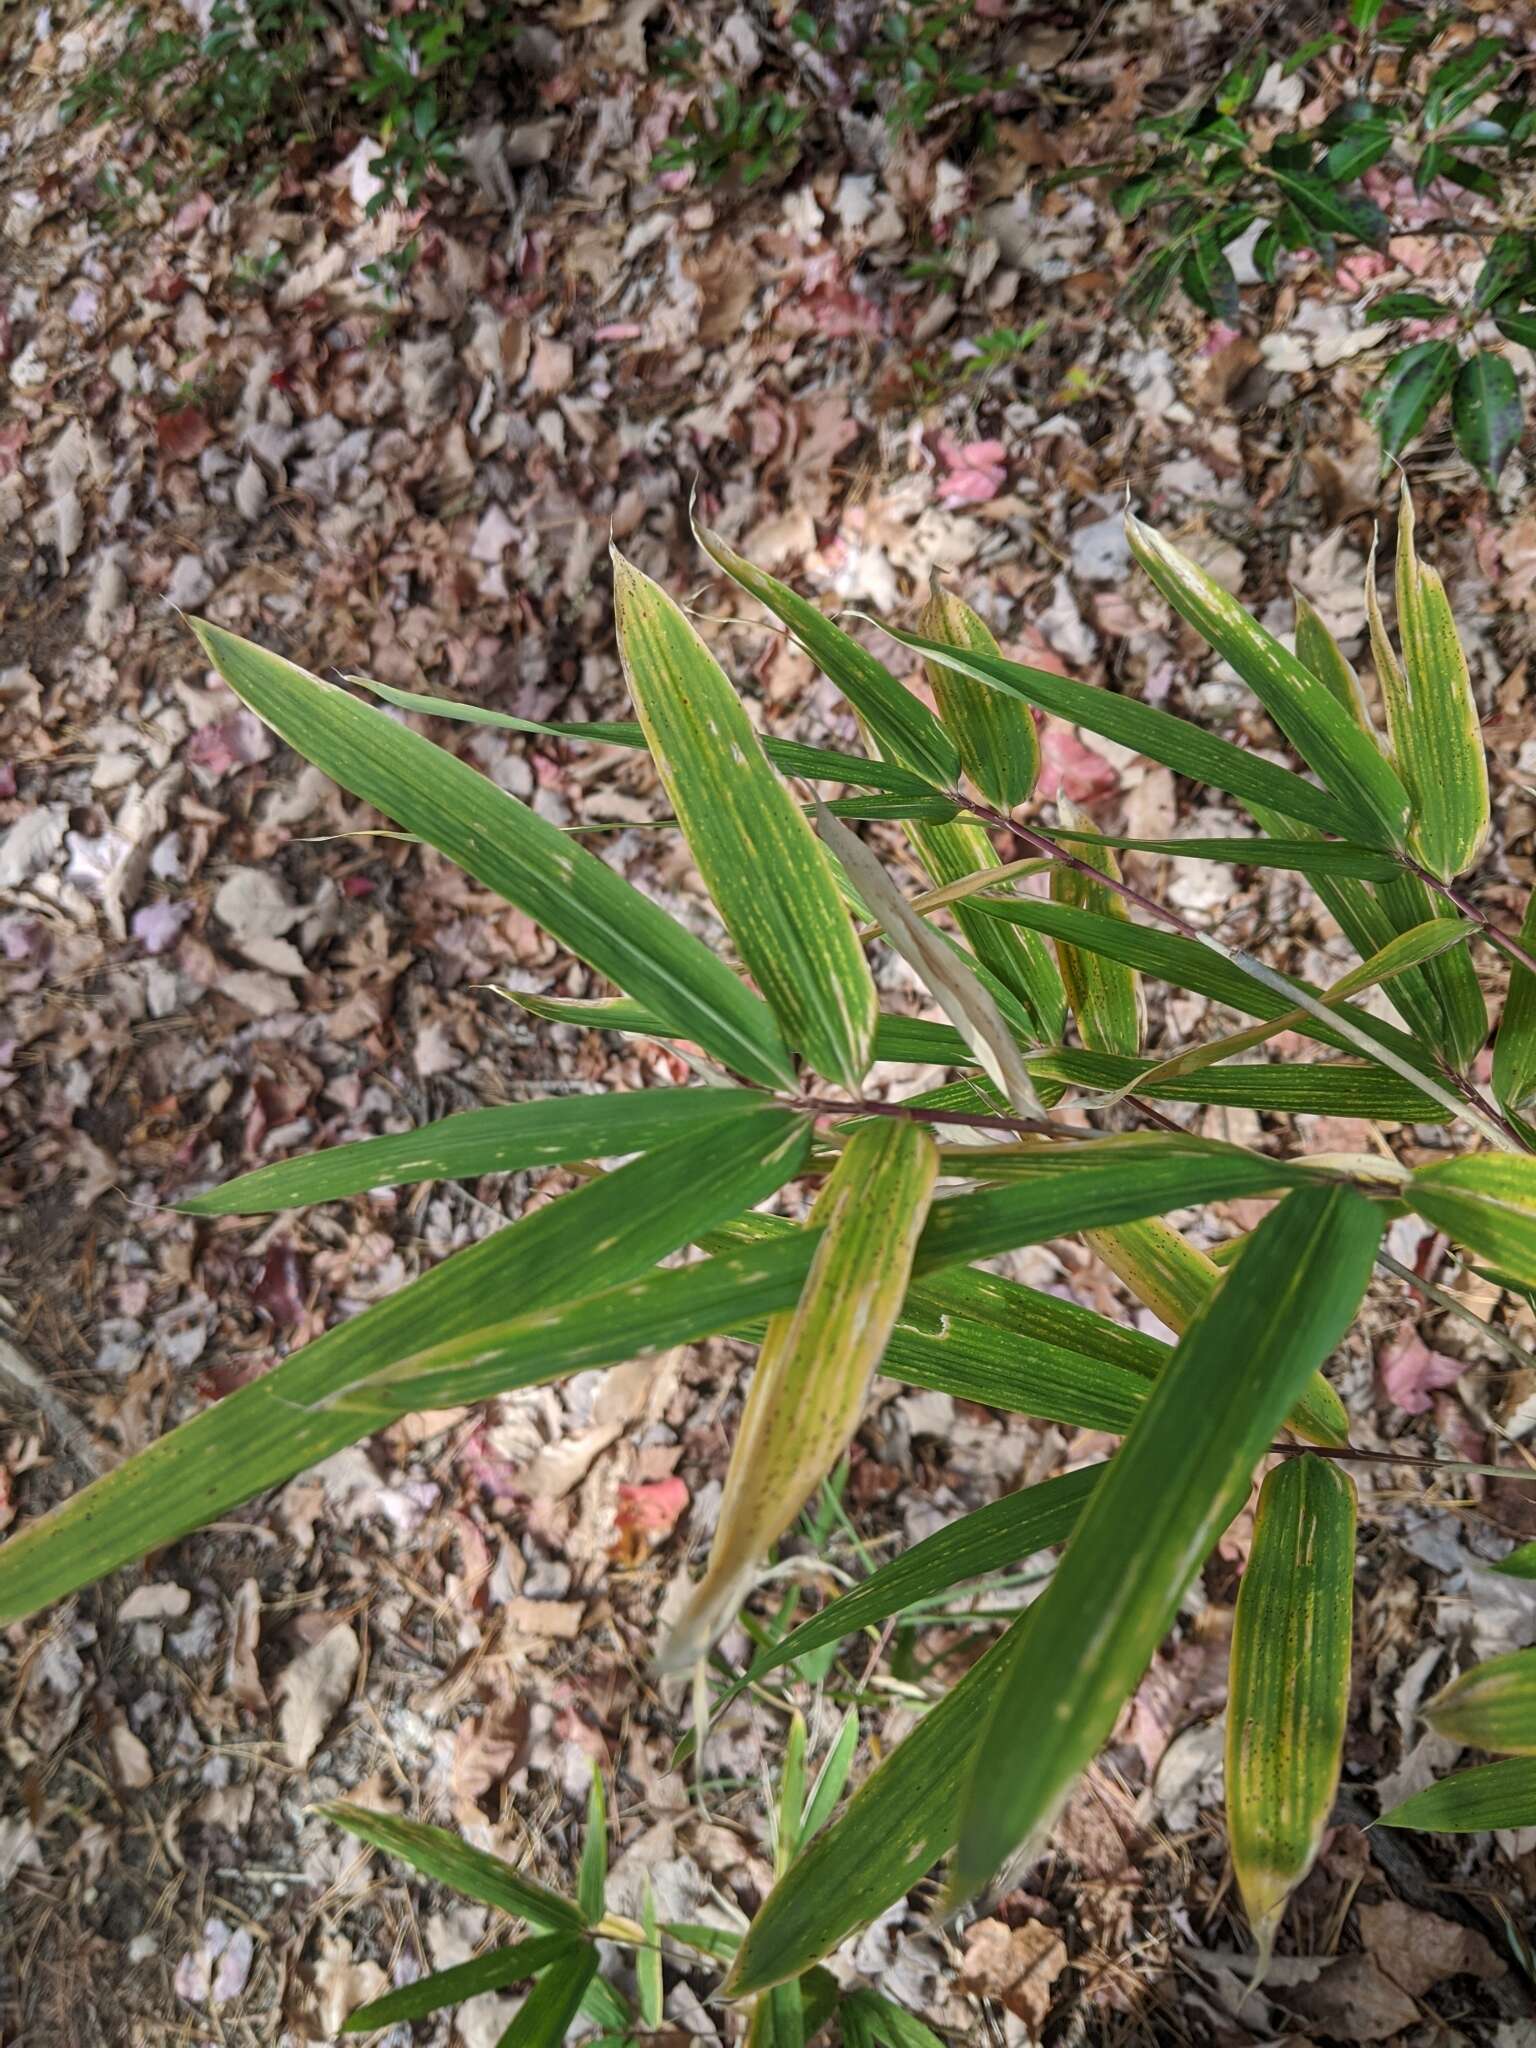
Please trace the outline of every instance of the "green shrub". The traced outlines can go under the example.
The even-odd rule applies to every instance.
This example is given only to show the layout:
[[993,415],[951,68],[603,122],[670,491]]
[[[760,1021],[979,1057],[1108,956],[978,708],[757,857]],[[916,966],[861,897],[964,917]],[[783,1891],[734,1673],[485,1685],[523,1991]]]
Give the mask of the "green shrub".
[[[1536,915],[1518,936],[1496,927],[1461,891],[1488,829],[1488,783],[1468,674],[1441,580],[1417,557],[1406,495],[1397,534],[1395,647],[1369,581],[1371,639],[1387,729],[1377,730],[1339,646],[1303,607],[1293,654],[1161,535],[1129,518],[1130,549],[1161,595],[1251,687],[1310,777],[1137,700],[1005,660],[976,614],[939,592],[915,632],[883,629],[928,664],[942,718],[815,607],[702,531],[712,562],[777,618],[859,713],[869,756],[758,739],[734,689],[676,603],[616,554],[616,627],[638,723],[546,726],[373,683],[362,687],[401,709],[622,748],[645,746],[729,938],[729,959],[673,920],[568,834],[397,719],[213,624],[193,622],[205,655],[238,696],[302,756],[525,912],[620,993],[586,1002],[517,996],[531,1013],[685,1044],[697,1086],[525,1102],[269,1165],[180,1203],[189,1216],[260,1214],[397,1184],[583,1162],[582,1183],[322,1336],[0,1544],[0,1622],[29,1615],[395,1421],[728,1332],[761,1345],[704,1585],[662,1660],[703,1663],[777,1541],[849,1443],[874,1369],[1005,1410],[1124,1437],[1112,1460],[1022,1491],[942,1530],[790,1630],[769,1630],[744,1684],[1058,1542],[1066,1546],[1049,1584],[832,1819],[789,1858],[730,1964],[729,1996],[795,1983],[953,1851],[954,1895],[973,1893],[1023,1844],[1040,1842],[1174,1621],[1182,1597],[1274,1450],[1235,1630],[1230,1791],[1237,1879],[1265,1943],[1317,1848],[1338,1775],[1348,1681],[1354,1510],[1346,1413],[1322,1370],[1353,1322],[1392,1217],[1415,1210],[1502,1285],[1536,1287]],[[1037,780],[1036,707],[1132,748],[1248,808],[1257,836],[1144,841],[1096,834],[1067,806],[1051,830],[1019,815]],[[1116,862],[1124,847],[1306,876],[1361,958],[1328,990],[1284,974],[1126,884]],[[984,1269],[1000,1253],[1078,1233],[1179,1336],[1172,1345]],[[1180,1130],[1168,1112],[1182,1103],[1413,1126],[1418,1159],[1217,1143]],[[1157,1057],[1144,1047],[1143,978],[1196,992],[1248,1020],[1242,1029]],[[1258,1228],[1212,1257],[1162,1219],[1235,1197],[1275,1200]],[[882,1012],[865,950],[877,934],[921,978],[946,1023]],[[1487,1095],[1471,1076],[1489,1024],[1468,943],[1492,942],[1513,974]],[[894,820],[934,886],[909,897],[853,826]],[[1479,1691],[1490,1746],[1530,1730],[1525,1669]],[[941,1063],[955,1079],[895,1102],[868,1084],[880,1061]],[[1102,1136],[1051,1117],[1064,1099],[1148,1126]],[[798,1180],[822,1183],[806,1221],[758,1207]],[[1311,1040],[1313,1056],[1270,1063],[1245,1058],[1282,1031]],[[595,1980],[566,1956],[559,1998],[585,1997]],[[854,792],[808,803],[788,778]],[[1019,875],[1045,872],[1049,898],[1015,893]],[[1397,1019],[1351,1000],[1381,987]],[[581,1924],[593,1926],[600,1886],[587,1882]]]
[[1262,281],[1275,284],[1284,251],[1313,250],[1333,265],[1343,244],[1382,249],[1395,233],[1413,233],[1359,187],[1376,165],[1410,177],[1417,194],[1444,180],[1495,205],[1503,222],[1469,295],[1400,290],[1376,299],[1366,317],[1377,322],[1429,321],[1454,325],[1454,334],[1415,342],[1390,357],[1369,400],[1385,456],[1396,456],[1413,441],[1448,397],[1456,446],[1487,482],[1493,484],[1523,430],[1523,405],[1515,372],[1504,354],[1477,344],[1477,329],[1491,320],[1505,339],[1536,346],[1536,242],[1522,202],[1536,133],[1536,106],[1519,92],[1516,51],[1502,36],[1472,34],[1451,15],[1388,11],[1382,0],[1352,0],[1348,25],[1305,44],[1282,67],[1289,76],[1323,54],[1350,60],[1352,88],[1317,126],[1284,132],[1262,143],[1252,105],[1272,59],[1264,45],[1253,48],[1195,106],[1140,122],[1141,147],[1130,162],[1071,176],[1115,169],[1114,206],[1126,221],[1156,215],[1153,245],[1134,272],[1123,301],[1136,317],[1149,320],[1175,285],[1210,316],[1234,322],[1242,311],[1238,281],[1226,251],[1260,224],[1252,261]]

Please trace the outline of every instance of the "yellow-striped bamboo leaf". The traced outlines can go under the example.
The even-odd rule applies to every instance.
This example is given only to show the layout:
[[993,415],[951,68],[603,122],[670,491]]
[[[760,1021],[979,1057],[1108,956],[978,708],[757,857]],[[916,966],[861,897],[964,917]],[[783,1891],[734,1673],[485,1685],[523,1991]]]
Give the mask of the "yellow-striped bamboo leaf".
[[1413,1172],[1404,1195],[1412,1207],[1461,1245],[1479,1255],[1522,1286],[1536,1286],[1536,1157],[1479,1151],[1441,1161]]
[[631,1281],[672,1251],[771,1193],[801,1169],[810,1141],[805,1120],[780,1107],[765,1105],[733,1127],[731,1144],[722,1144],[713,1126],[655,1149],[447,1259],[388,1299],[335,1327],[266,1374],[194,1417],[0,1544],[0,1617],[25,1614],[202,1524],[421,1405],[400,1362],[503,1318],[513,1303],[533,1328],[556,1306]]
[[1259,1950],[1258,1977],[1264,1974],[1287,1900],[1315,1861],[1337,1791],[1349,1700],[1356,1507],[1354,1485],[1340,1467],[1314,1456],[1291,1458],[1268,1474],[1261,1488],[1250,1555],[1243,1576],[1234,1618],[1226,1738],[1226,1803],[1233,1870]]
[[[1506,1000],[1494,1044],[1492,1078],[1495,1096],[1505,1111],[1524,1116],[1536,1106],[1536,976],[1517,962],[1511,962]],[[1526,903],[1519,936],[1528,951],[1536,947],[1536,890]]]
[[905,631],[884,621],[874,621],[891,639],[933,660],[1021,698],[1069,722],[1113,740],[1198,781],[1291,820],[1304,822],[1345,841],[1374,836],[1352,830],[1353,813],[1328,791],[1253,752],[1207,732],[1186,719],[1106,689]]
[[[990,803],[1009,812],[1031,795],[1039,771],[1040,747],[1032,713],[1025,704],[946,665],[930,661],[924,664],[943,724],[957,744],[964,772]],[[931,595],[920,616],[918,631],[929,638],[1001,658],[1001,650],[986,624],[970,606],[944,590],[935,577]]]
[[718,1127],[723,1140],[733,1118],[753,1116],[762,1106],[761,1096],[741,1088],[668,1088],[621,1094],[553,1097],[453,1115],[414,1131],[337,1145],[309,1155],[266,1165],[176,1205],[181,1213],[206,1216],[267,1213],[335,1200],[378,1187],[470,1178],[582,1160],[623,1157],[692,1132]]
[[870,1382],[902,1305],[937,1175],[937,1149],[927,1128],[900,1120],[873,1120],[856,1129],[812,1208],[811,1224],[819,1233],[803,1292],[793,1311],[772,1321],[755,1367],[732,1453],[708,1566],[661,1657],[662,1668],[685,1668],[701,1658],[731,1619],[761,1562],[847,1447],[859,1423]]
[[1377,1825],[1447,1833],[1467,1833],[1536,1825],[1536,1758],[1520,1757],[1455,1773],[1401,1802],[1380,1816]]
[[1360,729],[1374,740],[1358,677],[1333,635],[1312,605],[1298,593],[1295,597],[1295,645],[1297,658],[1308,671],[1324,683]]
[[933,713],[892,675],[878,659],[788,586],[749,563],[719,536],[695,523],[694,530],[699,543],[729,578],[781,620],[805,652],[851,703],[884,750],[895,762],[942,790],[953,787],[960,768],[958,748]]
[[1316,677],[1198,565],[1158,533],[1127,512],[1126,527],[1132,552],[1162,595],[1253,690],[1283,733],[1349,814],[1353,827],[1341,836],[1386,846],[1402,846],[1407,826],[1409,796],[1392,765],[1324,681]]
[[856,1094],[870,1061],[877,1001],[872,977],[821,844],[766,757],[734,688],[679,607],[654,583],[613,550],[615,615],[623,668],[656,764],[704,880],[747,966],[764,992],[788,1042],[805,1053],[816,1070]]
[[1078,1775],[1102,1743],[1172,1619],[1190,1579],[1248,1492],[1254,1465],[1300,1393],[1349,1325],[1370,1275],[1383,1224],[1382,1211],[1350,1188],[1296,1190],[1266,1217],[1233,1267],[1195,1316],[1081,1520],[1044,1595],[1031,1611],[1030,1659],[1004,1683],[975,1756],[962,1821],[955,1888],[968,1893],[986,1880],[1020,1844],[1040,1838]]
[[1425,1718],[1437,1733],[1459,1743],[1497,1753],[1536,1755],[1536,1648],[1506,1654],[1476,1665],[1445,1687],[1424,1709]]
[[[1089,951],[1058,941],[1057,952],[1062,979],[1083,1045],[1089,1050],[1133,1057],[1140,1052],[1145,1025],[1144,1002],[1136,970],[1102,952]],[[1079,846],[1078,859],[1107,878],[1105,884],[1091,880],[1080,868],[1059,864],[1051,872],[1050,886],[1052,901],[1129,924],[1124,897],[1107,883],[1120,881],[1120,868],[1109,847],[1092,843]],[[1088,821],[1065,796],[1058,797],[1058,808],[1067,827],[1086,825]]]
[[303,757],[524,911],[569,950],[640,1001],[658,1004],[726,1067],[770,1086],[792,1085],[793,1067],[770,1011],[705,945],[590,853],[476,770],[394,720],[266,650],[205,621],[188,620],[212,666],[247,705]]
[[[1393,749],[1412,798],[1411,849],[1431,872],[1447,881],[1473,866],[1489,830],[1489,798],[1485,753],[1468,668],[1441,577],[1415,556],[1413,504],[1405,481],[1400,496],[1396,567],[1398,626],[1402,655],[1400,671],[1388,662],[1381,677]],[[1371,619],[1373,646],[1385,640],[1375,616]],[[1373,563],[1366,578],[1374,602]]]

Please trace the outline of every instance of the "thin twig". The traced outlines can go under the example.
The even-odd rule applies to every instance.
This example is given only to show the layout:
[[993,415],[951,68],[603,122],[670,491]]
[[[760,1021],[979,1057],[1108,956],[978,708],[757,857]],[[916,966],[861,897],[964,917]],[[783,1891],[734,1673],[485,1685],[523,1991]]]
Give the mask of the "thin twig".
[[1085,1128],[1057,1123],[1047,1118],[1033,1119],[997,1113],[970,1112],[898,1102],[871,1100],[840,1101],[812,1096],[791,1097],[787,1106],[819,1116],[835,1116],[842,1119],[871,1115],[935,1125],[967,1126],[1018,1136],[1043,1135],[1080,1141],[1096,1134]]

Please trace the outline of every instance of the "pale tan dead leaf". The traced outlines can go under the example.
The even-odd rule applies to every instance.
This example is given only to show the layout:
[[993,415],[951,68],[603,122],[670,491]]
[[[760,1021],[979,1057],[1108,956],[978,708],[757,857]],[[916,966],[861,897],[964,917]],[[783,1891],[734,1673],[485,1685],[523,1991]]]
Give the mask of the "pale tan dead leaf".
[[153,1782],[154,1771],[146,1745],[128,1726],[125,1719],[118,1717],[109,1728],[105,1740],[105,1747],[112,1776],[120,1788],[127,1790],[143,1790]]
[[958,1975],[959,1988],[974,1995],[997,1999],[1036,2035],[1044,2024],[1052,2002],[1053,1987],[1067,1964],[1067,1948],[1060,1935],[1040,1922],[1031,1920],[1013,1929],[997,1918],[980,1921],[965,1932],[966,1956]]
[[268,1704],[257,1666],[261,1604],[258,1582],[252,1577],[242,1582],[234,1600],[224,1688],[237,1704],[253,1712],[264,1713]]
[[315,1752],[330,1723],[348,1695],[360,1660],[360,1647],[354,1630],[344,1624],[336,1626],[292,1661],[279,1680],[279,1732],[287,1762],[297,1770],[305,1767]]

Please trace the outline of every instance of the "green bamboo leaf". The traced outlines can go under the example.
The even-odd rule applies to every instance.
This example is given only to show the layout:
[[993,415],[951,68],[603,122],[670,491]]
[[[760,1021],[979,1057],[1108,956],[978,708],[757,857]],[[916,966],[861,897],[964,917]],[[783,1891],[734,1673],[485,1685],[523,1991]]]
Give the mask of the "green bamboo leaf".
[[1455,1773],[1396,1805],[1380,1816],[1376,1825],[1419,1829],[1443,1833],[1465,1833],[1536,1825],[1536,1758],[1520,1757]]
[[456,1892],[541,1929],[568,1937],[580,1937],[584,1927],[578,1906],[494,1856],[476,1848],[451,1831],[345,1802],[332,1802],[318,1807],[320,1815],[365,1843]]
[[770,1194],[802,1168],[810,1142],[805,1120],[766,1104],[755,1118],[740,1120],[732,1145],[721,1145],[712,1128],[658,1148],[451,1257],[389,1299],[335,1327],[268,1373],[182,1425],[0,1544],[0,1616],[27,1614],[137,1556],[176,1539],[418,1406],[398,1363],[425,1348],[478,1328],[515,1301],[534,1324],[559,1302],[631,1280],[701,1232]]
[[799,1846],[799,1831],[805,1805],[807,1732],[803,1716],[796,1710],[792,1710],[780,1769],[778,1798],[773,1812],[775,1872],[780,1875],[793,1860]]
[[598,1956],[595,1946],[583,1942],[545,1969],[498,2043],[498,2048],[560,2048],[586,1997],[597,1970]]
[[[1107,957],[1226,1005],[1242,1014],[1270,1019],[1287,1014],[1292,1006],[1273,988],[1256,980],[1214,948],[1174,934],[1097,913],[1027,898],[995,899],[980,897],[973,899],[986,913]],[[1382,1045],[1429,1074],[1433,1057],[1401,1031],[1347,1002],[1339,1013]],[[1308,1013],[1306,1034],[1326,1044],[1352,1049],[1351,1042]],[[1289,984],[1299,991],[1316,996],[1317,992],[1298,982]]]
[[1361,1118],[1387,1122],[1446,1123],[1449,1110],[1386,1070],[1353,1062],[1311,1063],[1278,1062],[1208,1068],[1153,1081],[1146,1079],[1158,1063],[1125,1060],[1069,1049],[1030,1061],[1037,1083],[1050,1080],[1117,1093],[1134,1093],[1152,1100],[1236,1107],[1287,1114]]
[[1413,1172],[1403,1196],[1417,1212],[1467,1249],[1484,1258],[1523,1287],[1536,1285],[1536,1157],[1479,1151],[1441,1161]]
[[647,1872],[642,1898],[642,1928],[645,1940],[635,1951],[636,1985],[642,2023],[651,2032],[658,2032],[664,2022],[664,1982],[659,1928],[651,1879]]
[[1312,1867],[1329,1818],[1339,1778],[1349,1701],[1356,1508],[1354,1486],[1339,1467],[1315,1457],[1289,1459],[1267,1475],[1260,1492],[1251,1553],[1244,1572],[1234,1619],[1226,1740],[1226,1797],[1233,1870],[1259,1949],[1258,1977],[1264,1974],[1288,1897]]
[[782,621],[805,652],[850,701],[890,758],[940,789],[952,788],[959,774],[959,751],[936,717],[869,652],[781,582],[750,564],[717,535],[695,523],[695,538],[727,576]]
[[1201,783],[1343,839],[1354,840],[1350,811],[1328,792],[1253,752],[1204,731],[1189,721],[1113,691],[920,636],[879,620],[873,621],[890,638],[941,665],[948,666],[1171,767]]
[[1478,713],[1452,610],[1438,573],[1416,559],[1412,501],[1405,482],[1401,492],[1396,567],[1398,626],[1402,651],[1401,670],[1385,652],[1372,569],[1367,572],[1368,611],[1394,750],[1413,801],[1411,848],[1429,870],[1447,881],[1476,863],[1489,825],[1489,799],[1485,757]]
[[1006,1678],[1026,1647],[1032,1609],[1003,1636],[864,1782],[840,1818],[815,1841],[777,1883],[755,1917],[722,1989],[726,1996],[748,1996],[796,1976],[835,1949],[850,1932],[869,1923],[912,1888],[954,1842],[958,1796],[969,1755]]
[[1005,1022],[996,998],[980,981],[957,948],[946,944],[911,908],[876,856],[846,827],[822,809],[818,815],[823,838],[870,911],[878,918],[888,943],[911,966],[970,1047],[974,1055],[1019,1115],[1040,1116],[1041,1106],[1014,1035]]
[[920,1124],[875,1120],[856,1129],[813,1207],[811,1221],[818,1235],[805,1287],[792,1313],[775,1318],[765,1338],[735,1438],[708,1567],[661,1655],[662,1669],[683,1669],[701,1658],[735,1613],[759,1565],[845,1450],[859,1424],[870,1383],[905,1296],[937,1174],[938,1158],[932,1135]]
[[1392,855],[1341,841],[1256,837],[1197,837],[1177,839],[1141,839],[1058,826],[1052,836],[1074,847],[1084,844],[1184,858],[1231,862],[1263,870],[1276,869],[1380,881],[1390,880],[1403,871]]
[[[990,803],[1007,812],[1024,802],[1034,789],[1040,762],[1039,740],[1033,717],[1026,705],[941,663],[924,664],[942,722],[957,744],[964,772]],[[935,578],[931,598],[919,617],[918,631],[926,637],[1001,658],[1001,651],[990,630],[971,607],[943,590]]]
[[[1019,1846],[1047,1828],[1074,1780],[1103,1742],[1167,1627],[1194,1572],[1247,1495],[1254,1464],[1302,1389],[1349,1326],[1370,1274],[1382,1227],[1382,1212],[1350,1189],[1297,1190],[1264,1219],[1226,1278],[1195,1317],[1085,1513],[1046,1592],[1033,1608],[1029,1663],[1006,1679],[975,1754],[955,1874],[956,1889],[973,1891]],[[1037,1682],[1042,1669],[1053,1676],[1049,1688]]]
[[1343,708],[1364,733],[1374,737],[1357,675],[1329,629],[1311,604],[1299,593],[1294,597],[1296,657],[1306,669],[1324,683]]
[[[1063,985],[1085,1049],[1134,1057],[1139,1053],[1145,1027],[1144,1003],[1136,970],[1104,954],[1058,942],[1058,959]],[[1106,884],[1120,881],[1120,868],[1110,849],[1099,842],[1082,847],[1079,858],[1107,878],[1107,883],[1093,882],[1079,868],[1056,864],[1050,878],[1051,901],[1129,924],[1124,896]],[[1081,827],[1086,821],[1065,796],[1057,799],[1066,827]]]
[[1536,1648],[1495,1657],[1471,1668],[1442,1690],[1424,1709],[1424,1717],[1437,1733],[1463,1745],[1505,1754],[1536,1755]]
[[1523,404],[1516,375],[1507,357],[1480,349],[1460,365],[1452,395],[1452,419],[1457,447],[1490,488],[1494,488],[1507,458],[1518,444],[1524,425]]
[[734,1117],[752,1117],[762,1108],[762,1096],[740,1089],[676,1088],[603,1095],[555,1097],[458,1114],[411,1132],[337,1145],[320,1152],[264,1166],[175,1205],[180,1213],[202,1216],[269,1213],[338,1199],[378,1187],[471,1178],[581,1160],[623,1157],[688,1134],[717,1129],[722,1138]]
[[1496,1572],[1519,1579],[1536,1579],[1536,1540],[1516,1547],[1498,1563],[1490,1568]]
[[[1492,1083],[1496,1099],[1504,1110],[1523,1116],[1536,1102],[1536,976],[1517,962],[1511,962],[1506,1001],[1495,1039],[1492,1066]],[[1536,944],[1536,891],[1527,902],[1518,936],[1528,951]]]
[[758,1656],[733,1691],[753,1684],[783,1665],[962,1584],[1025,1559],[1069,1537],[1104,1467],[1096,1464],[1023,1489],[955,1520],[897,1557]]
[[1191,559],[1129,512],[1125,520],[1133,554],[1166,600],[1219,653],[1258,696],[1273,720],[1350,816],[1354,828],[1341,836],[1391,848],[1404,844],[1409,798],[1392,765],[1330,690]]
[[544,1967],[582,1945],[574,1934],[542,1935],[509,1947],[490,1950],[466,1963],[421,1978],[352,2011],[340,2030],[345,2034],[366,2032],[416,2020],[439,2010],[460,2005],[471,1998],[528,1980]]
[[594,1761],[590,1782],[585,1835],[578,1875],[578,1904],[583,1920],[588,1927],[595,1926],[603,1917],[608,1864],[606,1803],[601,1773]]
[[839,2010],[845,2048],[946,2048],[942,2039],[914,2015],[871,1990],[861,1989],[844,1995]]
[[1455,343],[1445,339],[1421,341],[1392,357],[1369,398],[1385,458],[1396,457],[1417,435],[1436,406],[1450,389],[1457,373],[1460,359]]
[[798,1840],[802,1849],[818,1834],[830,1819],[845,1789],[857,1748],[859,1729],[858,1707],[848,1709],[812,1786],[804,1808]]
[[790,1044],[803,1052],[819,1072],[856,1094],[870,1060],[877,1001],[872,976],[835,884],[826,854],[789,792],[768,763],[736,692],[684,614],[660,588],[612,549],[617,633],[626,678],[665,788],[709,892]]
[[[531,736],[547,736],[632,749],[646,749],[644,729],[638,721],[535,721],[461,701],[408,691],[359,675],[348,674],[345,680],[408,712],[508,730]],[[921,799],[935,794],[931,782],[893,763],[807,745],[788,739],[758,735],[765,754],[782,773],[807,779],[833,781]]]
[[[1392,994],[1402,1012],[1425,1042],[1458,1071],[1465,1071],[1482,1048],[1488,1032],[1487,1010],[1471,955],[1465,947],[1455,947],[1395,983]],[[1386,935],[1413,930],[1434,916],[1451,923],[1461,922],[1459,912],[1430,891],[1418,875],[1406,872],[1390,882],[1376,885],[1375,901],[1386,922]],[[1421,989],[1429,1006],[1419,1000]]]
[[204,621],[188,620],[211,664],[242,700],[293,748],[347,789],[432,845],[544,927],[559,943],[641,1001],[657,1003],[686,1022],[689,1034],[733,1070],[772,1086],[792,1085],[793,1068],[769,1011],[708,948],[592,855],[474,769],[388,717],[252,643]]

